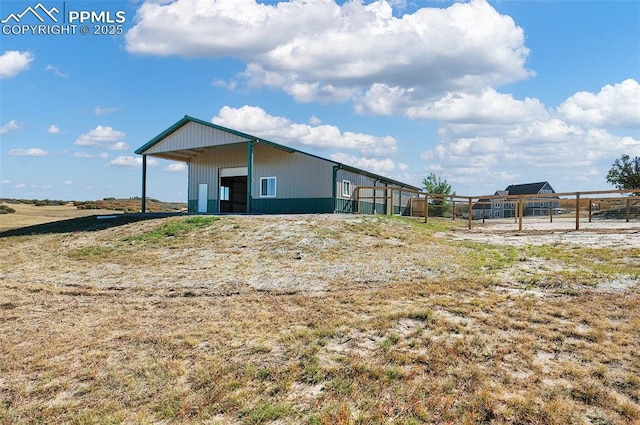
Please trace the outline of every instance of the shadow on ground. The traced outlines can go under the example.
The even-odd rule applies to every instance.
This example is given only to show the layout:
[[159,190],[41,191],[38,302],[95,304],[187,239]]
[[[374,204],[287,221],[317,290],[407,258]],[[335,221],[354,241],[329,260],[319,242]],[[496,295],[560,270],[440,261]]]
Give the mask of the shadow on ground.
[[124,225],[135,222],[172,216],[181,215],[180,213],[147,213],[145,214],[119,214],[111,216],[101,216],[95,215],[56,221],[37,225],[8,230],[0,233],[0,238],[14,236],[38,235],[47,234],[97,231]]

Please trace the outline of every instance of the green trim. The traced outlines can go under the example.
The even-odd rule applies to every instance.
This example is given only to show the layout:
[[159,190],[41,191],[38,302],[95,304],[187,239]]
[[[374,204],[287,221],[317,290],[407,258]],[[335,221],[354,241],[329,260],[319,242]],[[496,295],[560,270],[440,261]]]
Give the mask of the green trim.
[[[207,199],[207,213],[218,213],[218,199]],[[198,204],[198,199],[192,199],[187,201],[188,207],[187,209],[188,213],[198,214],[197,208]]]
[[332,176],[332,197],[334,201],[334,211],[338,211],[337,200],[337,172],[340,166],[336,165],[334,167],[333,165]]
[[246,204],[247,212],[252,212],[252,204],[253,170],[253,161],[254,157],[253,148],[253,141],[251,140],[247,142],[247,195]]
[[276,198],[267,199],[257,198],[253,200],[253,208],[252,212],[257,213],[275,214],[298,213],[332,213],[334,210],[334,203],[332,198],[290,198],[286,199]]
[[[235,135],[244,139],[276,148],[291,153],[298,153],[334,164],[339,168],[376,179],[387,185],[396,185],[401,187],[419,191],[422,189],[411,185],[373,173],[324,158],[266,140],[238,131],[217,125],[213,123],[185,115],[185,116],[167,129],[136,150],[135,154],[142,154],[149,149],[190,122],[192,122]],[[334,193],[334,199],[336,198]]]
[[254,136],[209,122],[185,115],[185,116],[167,129],[152,139],[134,152],[137,154],[142,154],[149,149],[190,122],[192,122],[235,135],[242,138],[247,139],[247,141],[252,140],[292,153],[297,151],[294,149],[265,140],[257,138]]

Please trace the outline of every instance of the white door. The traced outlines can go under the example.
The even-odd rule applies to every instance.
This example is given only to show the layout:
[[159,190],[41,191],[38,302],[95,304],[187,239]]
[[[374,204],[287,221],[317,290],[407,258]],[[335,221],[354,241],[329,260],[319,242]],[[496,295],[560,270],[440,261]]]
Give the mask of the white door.
[[206,213],[207,211],[207,204],[208,198],[207,200],[208,192],[208,184],[198,184],[198,195],[197,202],[198,200],[197,212],[200,213]]

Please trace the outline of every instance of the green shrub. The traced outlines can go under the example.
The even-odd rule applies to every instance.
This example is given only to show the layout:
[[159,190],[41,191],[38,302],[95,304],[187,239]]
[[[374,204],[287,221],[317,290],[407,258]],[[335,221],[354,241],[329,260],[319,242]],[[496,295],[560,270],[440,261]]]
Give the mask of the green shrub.
[[12,208],[7,205],[0,205],[0,214],[4,214],[15,213],[15,209]]

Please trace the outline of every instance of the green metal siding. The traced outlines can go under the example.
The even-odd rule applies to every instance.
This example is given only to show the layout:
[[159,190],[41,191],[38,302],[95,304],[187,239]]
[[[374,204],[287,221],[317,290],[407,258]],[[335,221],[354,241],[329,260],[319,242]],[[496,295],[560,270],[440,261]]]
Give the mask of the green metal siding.
[[[217,213],[218,211],[218,200],[216,199],[208,199],[207,202],[207,213]],[[198,201],[197,199],[190,199],[192,200],[188,200],[188,212],[191,213],[197,213],[197,209]]]
[[289,198],[285,199],[279,198],[253,198],[252,213],[266,213],[270,214],[289,213],[329,213],[333,212],[334,206],[332,198]]

